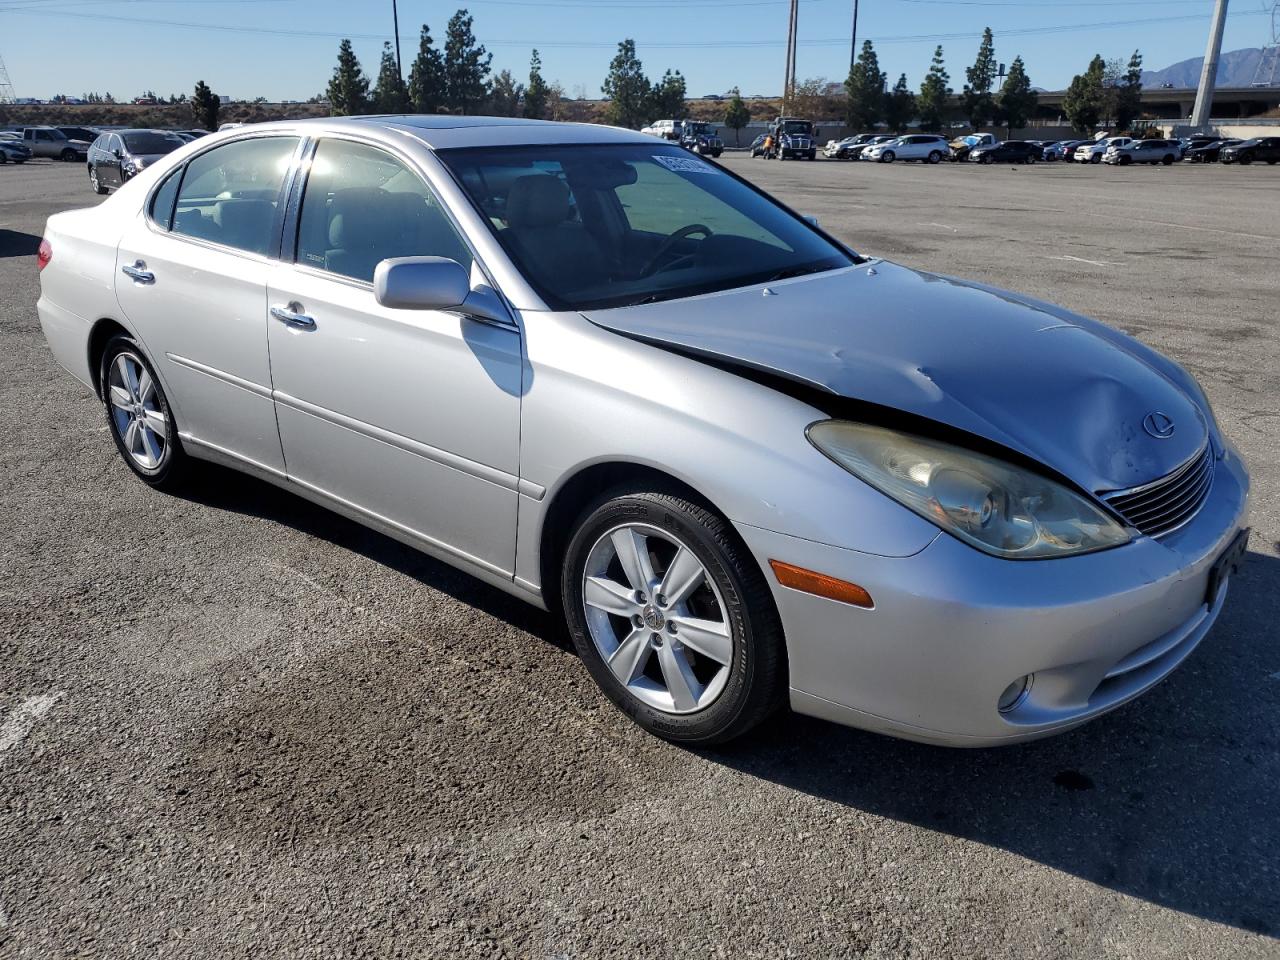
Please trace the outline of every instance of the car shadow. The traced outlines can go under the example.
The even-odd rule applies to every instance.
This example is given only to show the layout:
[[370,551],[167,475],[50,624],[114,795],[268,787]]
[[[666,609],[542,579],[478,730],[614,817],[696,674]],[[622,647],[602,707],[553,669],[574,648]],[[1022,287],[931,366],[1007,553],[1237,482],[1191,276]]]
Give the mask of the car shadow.
[[1280,938],[1280,832],[1277,828],[1280,790],[1280,659],[1275,646],[1275,624],[1280,616],[1280,560],[1252,552],[1234,582],[1220,621],[1194,654],[1166,682],[1133,703],[1082,728],[1051,739],[994,749],[956,750],[899,741],[789,714],[726,748],[704,755],[739,771],[867,813],[1001,849],[1114,890],[1195,916]]
[[[712,762],[855,810],[1003,850],[1110,889],[1185,913],[1273,937],[1280,935],[1280,831],[1275,828],[1280,788],[1280,657],[1274,649],[1274,625],[1280,618],[1280,560],[1252,552],[1235,580],[1218,625],[1173,677],[1134,703],[1075,731],[1051,739],[997,749],[955,750],[908,743],[785,712],[728,747],[693,751]],[[555,618],[409,547],[262,481],[206,463],[203,480],[183,496],[194,502],[277,522],[369,558],[561,649],[573,649]]]
[[29,256],[35,256],[41,239],[39,236],[7,229],[0,229],[0,258],[7,258]]

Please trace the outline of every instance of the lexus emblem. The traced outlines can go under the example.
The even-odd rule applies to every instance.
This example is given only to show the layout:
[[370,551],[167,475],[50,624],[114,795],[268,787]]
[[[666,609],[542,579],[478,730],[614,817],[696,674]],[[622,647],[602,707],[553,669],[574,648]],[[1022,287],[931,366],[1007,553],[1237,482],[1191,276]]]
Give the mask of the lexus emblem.
[[1167,439],[1173,435],[1175,428],[1173,421],[1169,416],[1159,411],[1154,411],[1146,415],[1143,421],[1143,428],[1151,436],[1158,439]]

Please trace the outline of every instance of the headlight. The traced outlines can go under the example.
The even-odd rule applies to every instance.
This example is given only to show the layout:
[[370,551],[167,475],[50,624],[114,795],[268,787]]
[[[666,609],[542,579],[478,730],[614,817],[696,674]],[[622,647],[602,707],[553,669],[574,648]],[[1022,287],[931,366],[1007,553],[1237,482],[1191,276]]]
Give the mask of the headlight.
[[840,466],[959,539],[989,554],[1009,559],[1037,559],[1085,553],[1120,545],[1131,540],[1127,530],[1090,501],[1058,483],[1011,464],[946,443],[856,422],[829,420],[812,424],[807,432],[811,443]]

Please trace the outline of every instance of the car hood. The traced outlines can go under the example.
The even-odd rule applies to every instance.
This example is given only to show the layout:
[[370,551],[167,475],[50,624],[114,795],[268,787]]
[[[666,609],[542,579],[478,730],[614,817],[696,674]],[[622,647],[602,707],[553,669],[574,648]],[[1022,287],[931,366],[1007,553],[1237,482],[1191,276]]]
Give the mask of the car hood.
[[[1127,489],[1164,476],[1202,450],[1210,428],[1195,399],[1142,356],[1148,349],[1094,321],[999,290],[878,261],[824,274],[656,304],[586,312],[587,320],[616,333],[734,366],[759,370],[837,396],[896,409],[971,433],[1035,459],[1089,491]],[[1144,419],[1156,411],[1173,422],[1173,435],[1160,439],[1144,430]]]

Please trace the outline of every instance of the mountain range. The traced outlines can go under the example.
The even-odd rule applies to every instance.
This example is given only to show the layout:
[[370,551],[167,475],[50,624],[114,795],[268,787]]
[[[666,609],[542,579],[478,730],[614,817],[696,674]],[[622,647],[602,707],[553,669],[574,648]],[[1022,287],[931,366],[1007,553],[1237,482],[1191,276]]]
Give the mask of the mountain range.
[[[1261,48],[1246,48],[1220,54],[1216,83],[1218,87],[1247,87],[1251,85],[1262,53]],[[1204,58],[1194,57],[1154,71],[1143,71],[1141,81],[1144,88],[1158,88],[1167,84],[1177,88],[1194,88],[1198,86]]]

